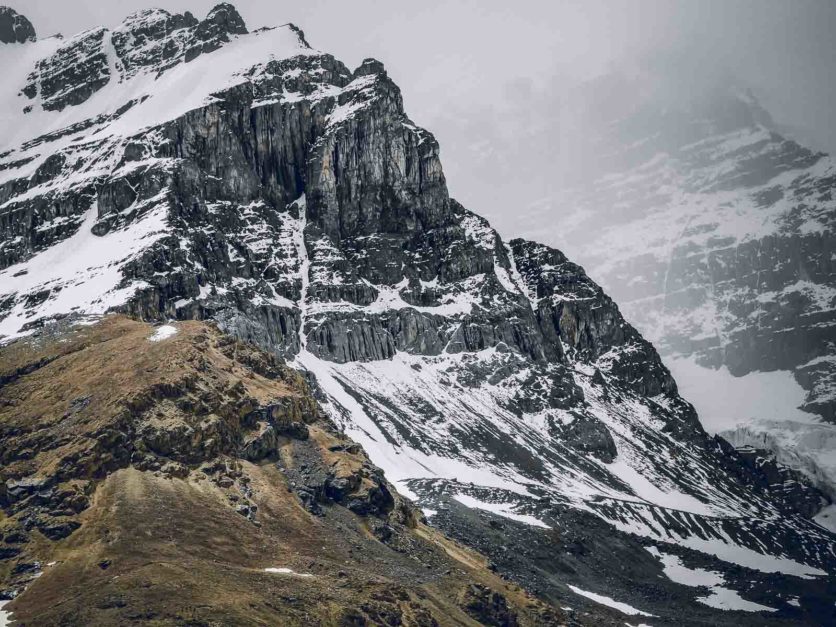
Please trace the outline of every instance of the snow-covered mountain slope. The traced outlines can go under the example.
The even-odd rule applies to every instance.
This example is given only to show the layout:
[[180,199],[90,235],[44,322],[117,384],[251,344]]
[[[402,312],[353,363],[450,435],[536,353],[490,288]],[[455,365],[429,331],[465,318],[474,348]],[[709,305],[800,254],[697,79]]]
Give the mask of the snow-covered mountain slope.
[[[836,168],[829,156],[807,150],[785,136],[749,92],[726,87],[674,105],[655,94],[613,102],[612,92],[642,94],[648,81],[665,81],[662,75],[638,76],[624,84],[625,77],[613,74],[587,86],[583,92],[586,111],[599,132],[587,140],[598,155],[598,178],[562,192],[517,216],[518,232],[535,234],[572,252],[621,305],[627,317],[657,346],[677,378],[685,397],[696,404],[705,427],[743,445],[764,446],[809,475],[832,496],[836,490],[836,477],[833,473],[836,397],[836,276],[833,268]],[[565,217],[558,228],[544,232],[541,226],[554,212]]]
[[[0,332],[8,339],[37,333],[52,320],[120,311],[150,320],[211,318],[223,330],[283,356],[315,377],[323,406],[399,488],[419,502],[439,528],[490,556],[496,568],[547,599],[585,608],[604,598],[655,616],[658,624],[819,623],[836,601],[836,537],[811,521],[824,497],[799,476],[706,434],[651,344],[624,320],[616,304],[558,250],[521,239],[505,243],[487,222],[449,197],[434,137],[407,118],[400,93],[380,62],[369,59],[352,72],[331,56],[311,48],[294,25],[248,32],[232,6],[220,5],[204,22],[159,11],[137,13],[114,31],[97,29],[73,38],[14,45],[16,83],[5,85],[9,116],[0,166]],[[692,568],[707,568],[754,613],[740,615],[697,600],[707,595],[664,576],[666,562],[645,549],[653,547]],[[73,77],[56,88],[53,76]]]

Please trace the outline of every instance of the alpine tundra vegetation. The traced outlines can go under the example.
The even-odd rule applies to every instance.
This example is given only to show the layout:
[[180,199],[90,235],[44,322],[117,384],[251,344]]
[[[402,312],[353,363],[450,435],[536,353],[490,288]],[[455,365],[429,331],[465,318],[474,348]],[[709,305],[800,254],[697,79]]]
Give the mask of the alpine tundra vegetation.
[[830,498],[803,474],[706,432],[653,346],[623,317],[614,301],[559,250],[523,238],[504,241],[486,220],[449,197],[435,137],[407,117],[400,91],[380,61],[366,58],[355,70],[313,47],[295,24],[249,30],[235,8],[224,2],[202,19],[159,9],[137,11],[113,29],[94,28],[70,37],[37,38],[29,20],[9,9],[0,9],[0,112],[0,457],[2,461],[0,579],[4,612],[20,625],[311,625],[625,625],[822,625],[834,620],[836,536],[813,520]]

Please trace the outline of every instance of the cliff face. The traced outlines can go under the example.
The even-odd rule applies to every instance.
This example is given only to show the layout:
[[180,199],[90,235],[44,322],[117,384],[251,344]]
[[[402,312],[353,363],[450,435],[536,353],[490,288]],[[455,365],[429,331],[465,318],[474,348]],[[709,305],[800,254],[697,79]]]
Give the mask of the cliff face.
[[[587,591],[605,592],[669,621],[740,622],[662,574],[664,558],[713,569],[717,586],[730,586],[762,608],[752,621],[818,620],[832,594],[833,537],[808,519],[824,501],[821,494],[793,473],[764,468],[705,432],[654,349],[622,316],[612,299],[559,251],[521,239],[505,243],[486,221],[449,198],[434,137],[408,120],[399,91],[378,61],[368,60],[352,71],[329,55],[312,49],[296,26],[248,32],[227,4],[202,21],[161,11],[137,13],[115,31],[89,31],[69,40],[37,42],[21,82],[35,87],[5,97],[18,118],[8,129],[0,166],[0,332],[9,338],[50,333],[51,323],[118,311],[148,320],[213,320],[224,332],[270,351],[310,374],[326,416],[361,445],[399,491],[418,501],[438,527],[488,554],[498,568],[545,599],[592,607]],[[273,445],[265,426],[246,454],[258,456]],[[156,454],[182,464],[177,447]],[[66,86],[52,85],[53,75],[72,77]],[[631,567],[612,570],[613,560]]]

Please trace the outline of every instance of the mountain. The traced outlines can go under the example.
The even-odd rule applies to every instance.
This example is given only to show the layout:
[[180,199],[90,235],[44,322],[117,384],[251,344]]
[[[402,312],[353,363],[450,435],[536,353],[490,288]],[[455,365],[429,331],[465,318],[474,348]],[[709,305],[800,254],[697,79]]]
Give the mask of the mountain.
[[[616,72],[584,85],[571,98],[584,119],[580,127],[598,129],[585,138],[582,153],[595,155],[594,177],[551,191],[550,199],[517,214],[515,231],[534,234],[572,251],[621,306],[625,314],[660,351],[677,378],[685,397],[696,403],[703,425],[738,446],[759,449],[804,474],[831,498],[836,494],[835,423],[836,277],[833,266],[836,169],[829,155],[809,150],[787,137],[750,91],[725,83],[712,83],[683,96],[682,77],[672,78],[658,67],[638,73]],[[566,216],[558,227],[544,231],[542,225],[552,213]]]
[[[706,433],[653,346],[623,318],[613,299],[558,250],[520,238],[505,243],[488,222],[449,197],[435,137],[408,119],[399,90],[380,62],[369,58],[352,71],[332,56],[314,49],[295,25],[249,31],[233,6],[222,3],[203,20],[159,10],[138,11],[113,30],[93,29],[66,40],[54,38],[0,48],[5,67],[15,68],[4,84],[3,144],[0,155],[0,329],[9,347],[38,345],[58,327],[89,324],[114,311],[147,321],[211,321],[224,333],[262,348],[304,372],[326,419],[360,446],[399,492],[417,504],[435,529],[490,559],[490,567],[550,605],[574,608],[543,621],[622,622],[651,615],[655,624],[819,624],[831,619],[836,598],[836,536],[811,520],[828,498],[799,473]],[[267,440],[254,473],[284,467],[278,441]],[[199,472],[198,462],[166,448],[154,452],[158,464],[180,463],[191,476]],[[4,467],[6,486],[31,483],[34,464]],[[36,607],[37,581],[11,607]],[[79,542],[95,512],[62,542]],[[37,467],[51,455],[28,445]],[[129,473],[154,472],[132,459]],[[135,433],[122,426],[119,437],[135,443]],[[486,624],[510,624],[507,619],[481,618]],[[300,503],[316,502],[302,490]]]
[[485,558],[444,538],[421,523],[416,509],[398,496],[356,444],[339,434],[317,405],[302,377],[272,356],[222,334],[204,322],[188,322],[156,328],[117,316],[91,326],[53,328],[50,336],[18,342],[1,349],[5,398],[15,401],[2,407],[3,459],[7,473],[26,477],[4,485],[3,557],[17,560],[6,582],[16,591],[27,590],[12,604],[14,623],[43,625],[186,624],[359,624],[401,621],[406,624],[437,625],[439,620],[530,625],[564,622],[563,616],[486,569]]

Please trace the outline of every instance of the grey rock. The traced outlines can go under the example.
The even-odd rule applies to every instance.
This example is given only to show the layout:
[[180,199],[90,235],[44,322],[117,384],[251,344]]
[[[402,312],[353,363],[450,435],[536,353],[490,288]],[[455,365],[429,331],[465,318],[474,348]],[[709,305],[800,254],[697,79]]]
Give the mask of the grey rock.
[[0,6],[0,42],[5,44],[24,43],[28,41],[35,41],[36,37],[34,28],[29,20],[9,7],[4,6]]

